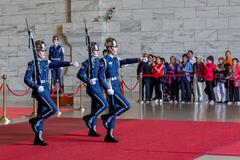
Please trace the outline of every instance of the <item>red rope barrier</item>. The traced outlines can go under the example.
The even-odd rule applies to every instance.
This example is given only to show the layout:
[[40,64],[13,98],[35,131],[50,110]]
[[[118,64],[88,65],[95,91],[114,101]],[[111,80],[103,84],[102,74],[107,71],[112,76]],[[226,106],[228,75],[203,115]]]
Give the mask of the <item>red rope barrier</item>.
[[[143,74],[142,77],[152,77],[156,78],[167,77],[183,77],[188,76],[192,77],[196,76],[198,78],[205,78],[206,76],[205,75],[201,75],[187,74],[166,74],[161,76],[157,76],[152,74]],[[216,78],[221,78],[223,77],[215,76],[213,77]],[[226,79],[230,79],[232,78],[226,77],[224,78]]]
[[65,97],[71,98],[76,96],[79,91],[80,91],[81,85],[79,85],[74,92],[70,95],[69,95],[65,93],[64,92],[62,88],[60,87],[59,89]]
[[[144,74],[143,77],[152,77],[156,78],[165,77],[181,77],[190,76],[194,76],[194,74],[168,74],[160,76],[158,76],[151,74]],[[206,77],[204,76],[195,76],[198,77]]]
[[29,88],[25,91],[22,93],[16,93],[7,85],[6,84],[7,88],[12,95],[20,97],[27,95],[28,93],[31,89],[32,88]]
[[126,89],[130,90],[134,90],[137,86],[139,82],[137,81],[136,83],[132,88],[128,87],[126,83],[124,82],[126,81],[122,81],[124,86],[126,87]]

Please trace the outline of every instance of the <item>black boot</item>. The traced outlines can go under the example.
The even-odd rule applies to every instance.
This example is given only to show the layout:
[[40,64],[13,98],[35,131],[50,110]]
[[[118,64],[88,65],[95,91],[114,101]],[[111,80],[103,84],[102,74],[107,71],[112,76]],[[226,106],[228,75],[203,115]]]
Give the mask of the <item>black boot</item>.
[[103,124],[106,129],[110,128],[108,126],[108,115],[104,114],[106,115],[102,115],[101,118],[103,120]]
[[105,137],[104,142],[117,143],[118,143],[118,140],[114,138],[113,133],[113,128],[109,128],[107,131],[107,135]]
[[84,120],[87,127],[91,130],[92,130],[92,125],[90,119],[91,121],[92,116],[91,115],[87,115],[83,117],[83,121]]
[[106,135],[104,141],[105,142],[114,143],[118,143],[118,140],[113,137],[114,136]]
[[45,146],[49,145],[43,140],[42,140],[37,136],[36,135],[33,143],[33,145]]
[[32,118],[28,120],[30,121],[29,122],[31,126],[31,127],[35,134],[38,134],[37,127],[36,129],[37,118]]
[[97,132],[95,130],[91,129],[92,130],[89,130],[88,136],[96,137],[100,137],[101,135]]

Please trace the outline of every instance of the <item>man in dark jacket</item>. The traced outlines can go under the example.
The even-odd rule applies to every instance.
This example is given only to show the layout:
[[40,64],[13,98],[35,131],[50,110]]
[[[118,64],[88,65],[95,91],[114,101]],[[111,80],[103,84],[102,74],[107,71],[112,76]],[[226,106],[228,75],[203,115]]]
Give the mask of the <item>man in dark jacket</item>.
[[[145,86],[145,101],[147,102],[151,101],[153,90],[153,78],[150,76],[149,75],[153,74],[152,73],[153,57],[152,53],[151,55],[150,53],[148,56],[148,61],[143,62],[142,67],[140,69],[140,75],[143,75],[143,89]],[[143,92],[144,94],[144,89]],[[146,74],[147,76],[145,76]],[[144,95],[143,96],[144,98]]]

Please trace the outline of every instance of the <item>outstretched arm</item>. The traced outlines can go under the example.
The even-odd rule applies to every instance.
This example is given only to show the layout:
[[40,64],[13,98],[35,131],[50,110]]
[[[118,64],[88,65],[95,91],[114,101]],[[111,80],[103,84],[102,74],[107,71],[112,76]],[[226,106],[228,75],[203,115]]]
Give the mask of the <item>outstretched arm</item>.
[[58,61],[54,62],[50,62],[49,65],[49,69],[63,67],[71,66],[75,66],[75,67],[79,66],[78,62],[73,62],[61,61]]
[[130,58],[126,59],[120,60],[120,67],[124,66],[124,65],[138,63],[140,60],[140,58]]
[[58,61],[54,62],[50,62],[49,65],[49,69],[62,67],[71,66],[71,62],[61,61]]

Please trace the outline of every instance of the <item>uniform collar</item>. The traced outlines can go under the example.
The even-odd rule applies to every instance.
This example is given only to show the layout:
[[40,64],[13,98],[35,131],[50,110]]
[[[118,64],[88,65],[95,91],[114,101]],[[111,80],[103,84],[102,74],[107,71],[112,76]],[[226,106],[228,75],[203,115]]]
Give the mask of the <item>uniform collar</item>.
[[108,54],[107,56],[111,58],[114,58],[115,56],[111,54],[111,55]]
[[38,61],[43,61],[48,59],[46,58],[38,58],[37,57]]

